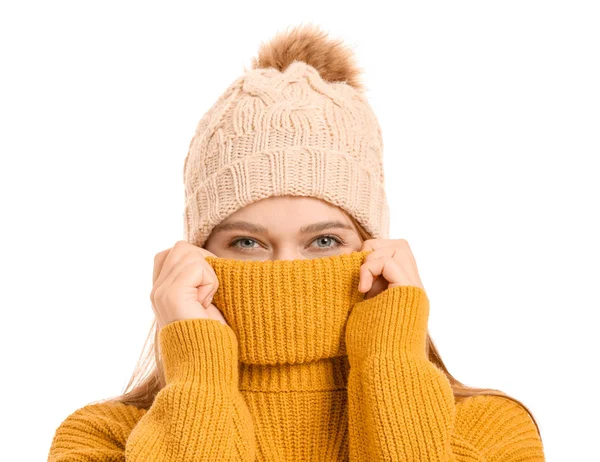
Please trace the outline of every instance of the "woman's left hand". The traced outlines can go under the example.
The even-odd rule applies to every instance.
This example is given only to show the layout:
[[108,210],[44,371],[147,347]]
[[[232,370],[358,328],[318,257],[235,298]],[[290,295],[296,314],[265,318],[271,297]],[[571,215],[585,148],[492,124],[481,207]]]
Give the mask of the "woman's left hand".
[[415,286],[424,290],[418,271],[414,257],[406,239],[370,239],[364,241],[360,251],[373,250],[366,257],[360,268],[360,280],[358,288],[360,292],[366,292],[365,299],[371,298],[388,288],[399,286]]

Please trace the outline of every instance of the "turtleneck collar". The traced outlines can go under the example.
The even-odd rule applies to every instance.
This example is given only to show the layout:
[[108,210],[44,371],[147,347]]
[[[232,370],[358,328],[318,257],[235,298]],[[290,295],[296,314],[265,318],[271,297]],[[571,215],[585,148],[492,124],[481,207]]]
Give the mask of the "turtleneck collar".
[[310,259],[256,261],[206,257],[207,262],[213,267],[219,281],[219,287],[212,301],[221,311],[238,338],[240,362],[248,364],[269,365],[299,364],[346,355],[344,339],[345,325],[352,306],[364,298],[364,294],[358,291],[359,269],[368,251],[350,253]]

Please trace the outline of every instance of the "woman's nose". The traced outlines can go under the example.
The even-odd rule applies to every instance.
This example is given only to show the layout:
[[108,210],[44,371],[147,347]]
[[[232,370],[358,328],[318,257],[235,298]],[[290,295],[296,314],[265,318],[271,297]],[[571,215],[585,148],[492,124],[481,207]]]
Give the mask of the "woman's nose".
[[288,260],[303,259],[304,257],[300,254],[297,252],[289,251],[287,252],[274,252],[272,256],[273,261],[274,260]]

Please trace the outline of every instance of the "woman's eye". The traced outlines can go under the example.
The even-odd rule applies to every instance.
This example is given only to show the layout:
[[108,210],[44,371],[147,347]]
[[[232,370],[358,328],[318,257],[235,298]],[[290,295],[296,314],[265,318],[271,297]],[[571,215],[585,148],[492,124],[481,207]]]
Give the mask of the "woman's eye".
[[[327,250],[336,247],[341,244],[340,240],[332,236],[321,236],[316,239],[312,242],[316,242],[319,249],[323,249]],[[333,243],[337,244],[338,245],[333,245]]]
[[[249,238],[241,238],[234,241],[230,244],[230,247],[236,247],[243,250],[246,250],[256,248],[252,246],[252,244],[257,242],[253,239]],[[238,243],[244,245],[237,245]],[[245,244],[249,244],[248,246]]]
[[[309,246],[314,248],[318,251],[330,250],[344,244],[342,240],[330,235],[324,235],[314,239],[311,243],[316,243],[316,246]],[[232,241],[228,246],[243,251],[251,251],[260,247],[260,244],[255,240],[251,238],[239,238]],[[258,244],[257,247],[253,244]]]

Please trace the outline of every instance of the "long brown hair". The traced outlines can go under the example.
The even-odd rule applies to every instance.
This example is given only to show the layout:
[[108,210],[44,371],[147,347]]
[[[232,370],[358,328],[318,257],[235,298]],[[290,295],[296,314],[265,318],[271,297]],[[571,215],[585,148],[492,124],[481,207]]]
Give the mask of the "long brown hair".
[[[149,409],[152,405],[157,394],[166,384],[162,360],[160,356],[156,319],[154,319],[149,333],[144,344],[142,352],[131,377],[122,394],[118,396],[96,401],[91,403],[118,402],[135,406],[142,409]],[[530,415],[536,426],[541,441],[541,434],[538,424],[530,410],[519,400],[497,389],[472,387],[457,380],[447,369],[429,333],[427,333],[426,348],[428,359],[444,373],[449,380],[456,403],[471,396],[484,395],[491,395],[505,397],[521,405]],[[346,214],[357,230],[362,241],[373,238],[366,231],[351,215]]]

